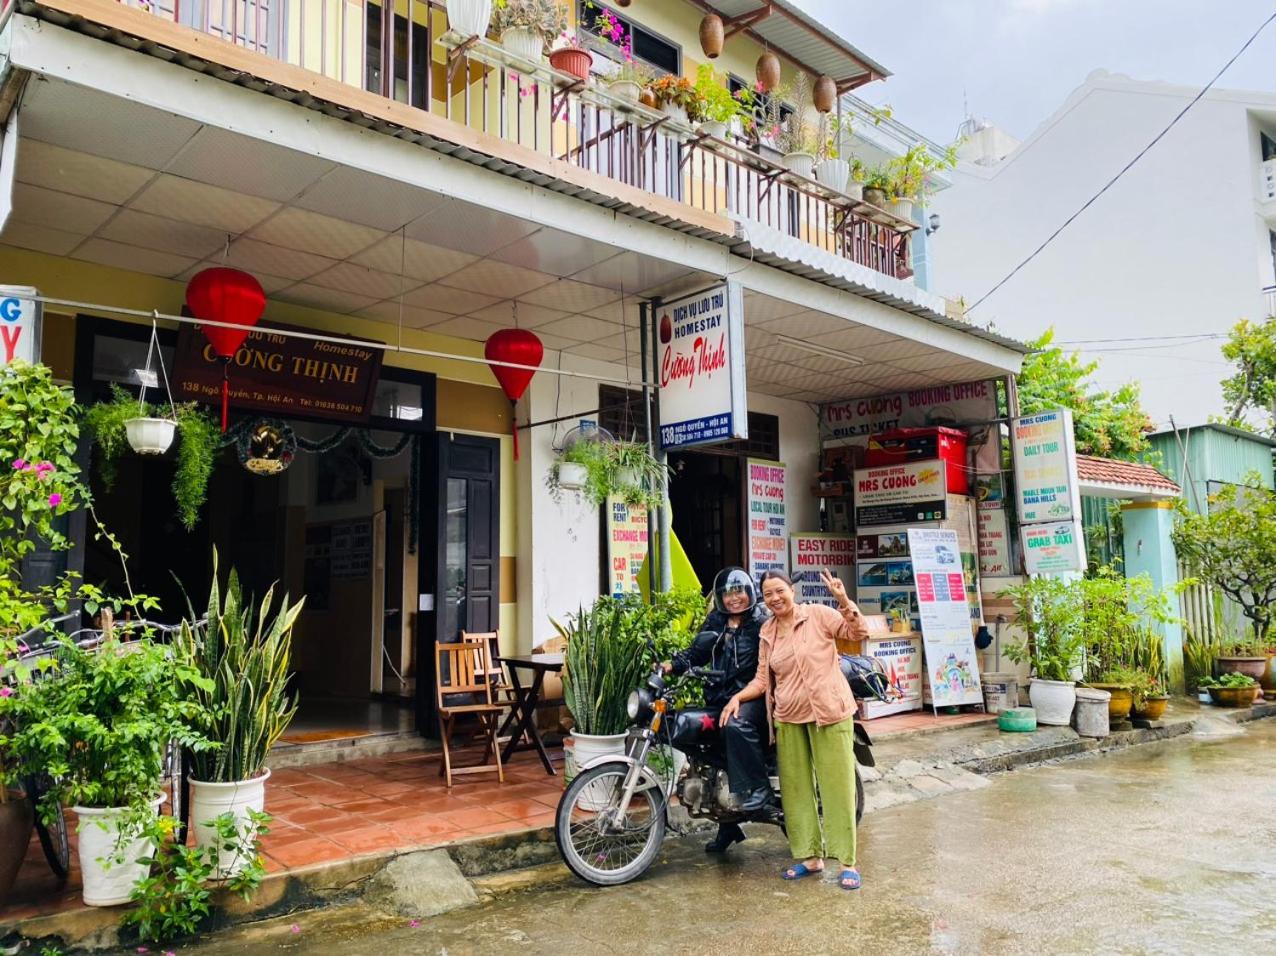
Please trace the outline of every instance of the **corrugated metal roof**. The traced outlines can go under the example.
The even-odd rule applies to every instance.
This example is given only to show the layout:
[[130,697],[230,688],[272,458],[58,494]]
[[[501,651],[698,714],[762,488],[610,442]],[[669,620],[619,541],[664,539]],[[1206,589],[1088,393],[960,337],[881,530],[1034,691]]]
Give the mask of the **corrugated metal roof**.
[[702,0],[699,5],[713,8],[725,18],[749,14],[771,5],[773,13],[750,28],[777,51],[819,74],[827,73],[839,83],[864,77],[871,72],[881,79],[891,75],[889,71],[789,0]]

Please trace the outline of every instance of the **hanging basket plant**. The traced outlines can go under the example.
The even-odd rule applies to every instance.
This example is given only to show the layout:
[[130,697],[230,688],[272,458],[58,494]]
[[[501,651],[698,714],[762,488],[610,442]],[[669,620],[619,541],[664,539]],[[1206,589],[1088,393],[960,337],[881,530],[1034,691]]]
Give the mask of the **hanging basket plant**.
[[603,505],[609,497],[619,497],[628,504],[652,506],[660,503],[667,468],[652,455],[645,444],[615,440],[605,433],[595,437],[583,437],[567,446],[559,460],[552,465],[545,482],[556,500],[564,490],[574,491],[583,499],[595,507]]
[[[172,406],[170,418],[160,418],[147,403],[139,401],[117,385],[112,385],[112,400],[89,407],[85,415],[85,424],[98,448],[98,469],[107,489],[113,488],[117,475],[118,459],[126,446],[133,447],[133,433],[151,431],[155,422],[171,425],[180,435],[177,451],[177,466],[172,488],[180,520],[188,531],[198,523],[200,511],[206,501],[208,481],[221,443],[217,423],[194,402]],[[147,450],[146,454],[162,453]]]

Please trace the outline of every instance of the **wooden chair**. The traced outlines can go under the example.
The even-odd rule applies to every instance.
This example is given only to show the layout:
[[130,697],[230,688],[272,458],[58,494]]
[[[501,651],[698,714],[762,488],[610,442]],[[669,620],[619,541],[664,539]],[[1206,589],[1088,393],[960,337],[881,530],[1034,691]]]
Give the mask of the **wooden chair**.
[[[450,789],[453,775],[495,771],[503,784],[504,777],[497,734],[500,718],[508,705],[494,701],[492,685],[488,678],[492,665],[488,643],[468,642],[436,644],[437,704],[443,759],[440,766],[440,775],[445,775]],[[457,717],[472,716],[477,719],[487,740],[486,749],[479,763],[471,766],[455,768],[451,764],[450,741]],[[495,759],[494,766],[487,764],[490,757]]]
[[488,664],[481,674],[487,678],[492,687],[496,701],[508,706],[515,702],[515,695],[513,687],[500,660],[499,631],[470,633],[463,630],[460,635],[463,642],[486,646]]

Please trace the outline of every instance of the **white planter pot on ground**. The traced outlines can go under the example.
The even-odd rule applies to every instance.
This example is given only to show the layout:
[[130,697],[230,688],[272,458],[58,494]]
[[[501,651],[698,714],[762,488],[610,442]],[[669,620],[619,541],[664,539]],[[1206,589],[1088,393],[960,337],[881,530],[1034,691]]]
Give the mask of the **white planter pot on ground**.
[[792,152],[784,155],[782,163],[785,167],[796,174],[808,178],[813,178],[816,158],[813,154],[804,152]]
[[[605,756],[624,757],[627,734],[609,735],[587,735],[573,732],[569,735],[570,747],[565,750],[565,779],[569,783],[581,769],[597,758]],[[600,792],[595,795],[587,791],[581,795],[578,805],[583,810],[596,811],[606,808],[611,796],[611,792],[602,790],[607,784],[604,780],[590,785],[590,789],[596,786],[600,788]]]
[[[120,845],[120,825],[128,810],[124,808],[94,808],[75,806],[74,811],[79,821],[78,856],[82,879],[82,900],[88,906],[113,906],[129,902],[134,885],[149,874],[149,866],[138,862],[141,858],[150,857],[151,843],[141,836],[126,840]],[[154,801],[153,809],[156,814],[164,798],[160,796]]]
[[840,192],[845,191],[850,175],[850,165],[848,161],[840,159],[826,159],[818,164],[815,168],[815,178],[822,185]]
[[484,36],[488,30],[492,8],[492,0],[446,0],[446,9],[449,28],[463,37]]
[[216,878],[223,879],[236,875],[252,860],[251,845],[257,835],[249,820],[248,809],[260,813],[264,808],[264,787],[271,774],[268,768],[264,773],[252,779],[229,783],[213,783],[190,780],[191,794],[190,821],[194,832],[196,845],[201,848],[213,847],[217,842],[216,829],[212,822],[224,813],[231,813],[249,851],[246,855],[223,849],[219,851]]
[[584,487],[588,474],[585,465],[572,462],[564,462],[559,464],[558,483],[561,488],[568,490],[578,490]]
[[176,422],[170,419],[140,417],[125,421],[126,436],[131,448],[139,454],[154,455],[164,454],[172,444],[175,432]]
[[505,31],[501,37],[501,45],[508,52],[524,59],[539,63],[543,56],[544,40],[539,32],[522,28],[513,28]]
[[1030,685],[1029,694],[1031,705],[1035,709],[1038,724],[1054,726],[1069,726],[1076,699],[1076,683],[1045,680],[1033,678]]

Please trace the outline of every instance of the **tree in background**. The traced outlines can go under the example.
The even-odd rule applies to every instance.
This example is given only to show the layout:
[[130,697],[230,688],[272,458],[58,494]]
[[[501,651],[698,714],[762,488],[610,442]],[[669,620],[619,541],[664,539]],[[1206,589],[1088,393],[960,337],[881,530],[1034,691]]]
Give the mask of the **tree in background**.
[[1017,382],[1021,414],[1028,415],[1062,406],[1071,409],[1078,453],[1131,461],[1136,460],[1150,448],[1146,435],[1154,425],[1141,405],[1139,385],[1132,381],[1113,391],[1104,391],[1090,379],[1100,366],[1098,361],[1084,362],[1079,352],[1066,353],[1062,347],[1052,344],[1055,332],[1052,328],[1028,345],[1034,350],[1025,360]]
[[1221,353],[1235,368],[1234,374],[1222,381],[1222,388],[1228,411],[1223,420],[1225,424],[1276,437],[1276,317],[1270,317],[1260,323],[1253,323],[1246,319],[1233,326]]

